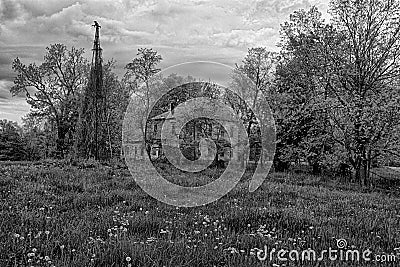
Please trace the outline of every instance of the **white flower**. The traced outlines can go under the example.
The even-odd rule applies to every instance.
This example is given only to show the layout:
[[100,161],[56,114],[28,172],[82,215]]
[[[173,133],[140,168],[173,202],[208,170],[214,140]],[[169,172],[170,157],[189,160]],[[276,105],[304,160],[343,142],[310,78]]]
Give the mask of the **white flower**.
[[126,257],[126,261],[129,262],[131,261],[131,257],[127,256],[129,257]]
[[238,254],[239,252],[236,248],[232,247],[228,247],[230,248],[224,249],[224,251],[228,251],[233,254],[236,254],[234,253]]

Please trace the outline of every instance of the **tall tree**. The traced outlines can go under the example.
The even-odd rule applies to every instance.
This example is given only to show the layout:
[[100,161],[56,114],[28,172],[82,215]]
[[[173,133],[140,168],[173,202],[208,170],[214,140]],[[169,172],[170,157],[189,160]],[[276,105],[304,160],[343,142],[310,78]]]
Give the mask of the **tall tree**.
[[122,125],[126,109],[128,105],[129,98],[129,94],[127,89],[121,83],[117,75],[114,71],[115,67],[115,61],[111,60],[106,63],[103,67],[103,86],[108,90],[106,122],[107,127],[106,131],[107,137],[107,145],[109,146],[110,158],[116,156],[121,155],[122,151],[121,147],[122,141]]
[[[228,102],[241,118],[246,127],[246,132],[250,139],[250,154],[260,141],[260,127],[265,127],[264,132],[269,127],[273,127],[272,123],[267,123],[269,120],[267,112],[269,101],[266,97],[270,95],[270,89],[272,88],[276,64],[278,57],[277,53],[271,52],[264,47],[248,48],[248,52],[240,65],[236,64],[231,81],[230,86],[239,97],[232,96],[228,96]],[[256,118],[256,114],[260,115],[262,114],[267,115],[265,118]],[[242,164],[247,155],[240,155]],[[261,163],[262,165],[265,157],[262,157]],[[266,140],[263,141],[266,143],[271,143]],[[239,142],[238,146],[243,146]],[[262,152],[260,150],[258,154]],[[258,159],[259,154],[256,158]]]
[[17,74],[14,80],[14,85],[10,90],[13,95],[25,93],[27,101],[31,106],[31,112],[33,116],[42,117],[55,124],[57,131],[57,149],[59,157],[63,157],[69,145],[65,140],[73,135],[78,117],[79,97],[87,80],[88,65],[86,60],[83,56],[85,50],[72,47],[69,51],[64,44],[53,44],[46,48],[46,52],[43,63],[39,65],[32,63],[28,65],[23,64],[18,57],[14,61],[12,67]]
[[334,25],[338,29],[340,44],[328,50],[325,56],[329,61],[328,69],[330,70],[329,89],[334,96],[336,104],[341,106],[340,118],[333,117],[332,121],[337,129],[336,138],[346,149],[351,163],[355,170],[356,178],[361,184],[368,184],[369,173],[372,160],[384,152],[393,150],[396,146],[396,137],[400,121],[400,93],[399,89],[400,61],[400,2],[396,0],[350,0],[344,1],[334,0],[331,4],[331,10]]
[[[400,9],[398,1],[364,0],[353,0],[343,1],[335,0],[331,4],[332,21],[330,25],[322,22],[319,14],[314,7],[309,11],[300,11],[291,16],[291,21],[283,25],[283,40],[285,56],[285,70],[278,76],[285,79],[288,87],[284,92],[303,100],[289,105],[296,111],[296,106],[307,107],[304,111],[298,113],[298,122],[310,117],[311,124],[301,122],[299,126],[307,126],[304,142],[296,143],[294,147],[302,149],[301,144],[310,144],[308,124],[317,134],[317,145],[321,141],[337,151],[343,151],[341,160],[347,160],[353,167],[356,180],[362,184],[367,184],[372,161],[384,153],[395,153],[400,117],[399,69],[400,43]],[[316,127],[319,120],[323,119],[324,128]],[[278,90],[285,88],[280,83]],[[295,132],[287,128],[286,133]],[[320,138],[325,134],[326,138]]]
[[[275,64],[277,60],[277,54],[269,51],[264,47],[248,48],[248,52],[240,65],[236,64],[235,73],[233,74],[231,86],[235,88],[240,97],[245,100],[250,104],[250,108],[255,111],[259,110],[261,106],[261,101],[263,94],[268,95],[272,84],[275,70]],[[253,86],[248,85],[242,75],[244,75],[255,84]],[[248,129],[250,130],[252,122],[255,119],[250,117],[247,119],[248,123]],[[251,113],[245,115],[251,116]]]
[[328,42],[332,28],[323,22],[321,14],[314,6],[310,10],[300,10],[291,14],[289,21],[282,24],[281,33],[281,59],[278,64],[276,76],[276,85],[274,89],[273,105],[278,127],[278,138],[276,160],[276,168],[280,170],[287,168],[290,162],[307,161],[313,168],[315,174],[321,173],[321,167],[325,154],[330,150],[332,143],[327,113],[327,96],[324,84],[321,80],[322,63],[319,43]]
[[[130,105],[129,107],[128,113],[135,114],[136,118],[131,118],[133,123],[139,127],[143,137],[145,136],[146,118],[150,111],[152,100],[155,100],[156,92],[153,91],[159,87],[154,85],[159,83],[161,79],[152,78],[161,70],[156,66],[162,61],[162,56],[156,51],[151,48],[139,48],[138,50],[137,57],[132,60],[132,62],[126,65],[126,72],[124,76],[123,81],[128,90],[130,95],[136,99],[130,101],[136,101],[138,105]],[[145,149],[145,138],[143,138],[143,144],[142,149]],[[135,108],[135,111],[131,110]]]

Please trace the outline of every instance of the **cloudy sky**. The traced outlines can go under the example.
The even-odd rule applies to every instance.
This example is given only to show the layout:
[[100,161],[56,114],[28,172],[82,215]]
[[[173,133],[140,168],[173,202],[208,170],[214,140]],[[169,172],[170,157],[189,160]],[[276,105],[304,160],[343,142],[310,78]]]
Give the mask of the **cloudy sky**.
[[[101,26],[101,42],[103,49],[103,56],[105,60],[113,58],[117,60],[118,73],[122,75],[124,66],[135,57],[138,47],[151,47],[158,51],[163,57],[161,68],[188,61],[205,60],[218,62],[233,66],[235,62],[240,62],[249,47],[264,46],[273,51],[277,51],[280,24],[286,20],[293,11],[315,5],[325,14],[328,7],[328,0],[167,0],[154,1],[140,0],[115,0],[105,1],[89,0],[85,1],[67,0],[0,0],[0,119],[10,119],[20,122],[21,117],[29,111],[29,107],[25,102],[24,97],[12,97],[9,92],[15,74],[11,69],[12,60],[18,56],[25,63],[35,62],[40,63],[43,57],[46,46],[53,43],[64,43],[69,46],[82,47],[90,52],[93,35],[92,20],[97,20]],[[90,53],[86,52],[86,57],[90,57]]]

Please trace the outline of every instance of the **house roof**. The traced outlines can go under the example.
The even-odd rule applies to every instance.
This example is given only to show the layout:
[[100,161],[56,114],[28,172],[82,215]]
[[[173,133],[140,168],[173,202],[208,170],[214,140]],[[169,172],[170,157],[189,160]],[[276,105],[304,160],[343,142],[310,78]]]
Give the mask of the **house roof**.
[[[175,119],[175,116],[171,114],[171,111],[166,111],[168,112],[165,112],[156,116],[153,117],[149,120],[166,120],[166,119],[170,120]],[[216,113],[214,119],[221,121],[235,122],[235,120],[233,120],[225,118],[224,114],[218,113]]]
[[169,119],[173,119],[174,117],[171,113],[171,111],[166,111],[168,112],[165,112],[156,116],[152,117],[151,120],[166,120],[167,118]]

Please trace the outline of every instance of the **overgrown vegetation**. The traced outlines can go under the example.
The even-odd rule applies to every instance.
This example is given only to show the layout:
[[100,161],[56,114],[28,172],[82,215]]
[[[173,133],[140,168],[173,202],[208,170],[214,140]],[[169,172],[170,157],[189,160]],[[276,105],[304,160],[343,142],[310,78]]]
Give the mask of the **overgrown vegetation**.
[[[127,169],[99,165],[94,162],[86,162],[73,166],[67,161],[50,161],[34,164],[0,164],[1,219],[0,248],[0,266],[246,266],[261,266],[266,263],[257,259],[256,253],[266,245],[271,249],[287,248],[301,250],[309,248],[319,251],[330,247],[335,248],[337,239],[346,239],[349,247],[360,249],[371,249],[374,254],[399,254],[400,238],[398,230],[400,226],[400,203],[399,194],[392,190],[392,195],[375,192],[366,192],[354,185],[345,187],[333,182],[328,183],[310,175],[274,173],[270,175],[261,188],[250,194],[247,190],[247,183],[244,179],[234,190],[217,202],[203,207],[193,208],[179,208],[168,206],[151,198],[137,186]],[[280,262],[276,259],[268,265],[281,266],[315,266],[316,262]],[[320,263],[326,266],[354,266],[355,263],[327,260]],[[191,176],[186,176],[187,186],[198,183],[199,176],[190,182]],[[376,263],[360,262],[360,266],[375,266]],[[210,179],[214,173],[204,174],[202,179]],[[138,165],[134,172],[147,172]]]
[[[255,84],[240,96],[248,102],[251,109],[261,113],[265,107],[264,95],[272,109],[277,128],[276,153],[273,166],[280,171],[288,170],[293,164],[308,164],[316,175],[327,171],[349,173],[348,179],[371,187],[371,169],[378,166],[399,164],[400,124],[399,57],[400,45],[399,2],[395,0],[385,1],[380,0],[340,1],[332,0],[330,7],[331,20],[326,22],[316,7],[295,11],[281,27],[280,53],[272,53],[264,47],[249,48],[248,52],[241,63],[236,65],[234,74],[242,73]],[[2,131],[0,153],[3,160],[62,158],[76,157],[79,136],[77,125],[84,87],[88,84],[89,70],[88,62],[84,57],[84,50],[73,47],[69,49],[64,44],[51,44],[46,50],[43,63],[39,65],[32,63],[26,65],[17,57],[12,66],[16,74],[11,93],[16,94],[25,94],[32,111],[24,118],[23,129]],[[126,65],[126,74],[120,79],[114,72],[114,61],[110,61],[103,66],[103,84],[108,91],[107,149],[111,157],[122,157],[121,140],[122,122],[130,95],[135,97],[134,104],[140,127],[144,131],[149,108],[150,99],[158,99],[161,93],[179,84],[194,81],[195,77],[181,77],[175,74],[165,77],[155,74],[159,72],[158,64],[164,59],[152,48],[140,48],[135,58]],[[257,119],[239,102],[235,104],[252,140],[251,129]],[[241,86],[240,75],[233,75],[230,87]]]

